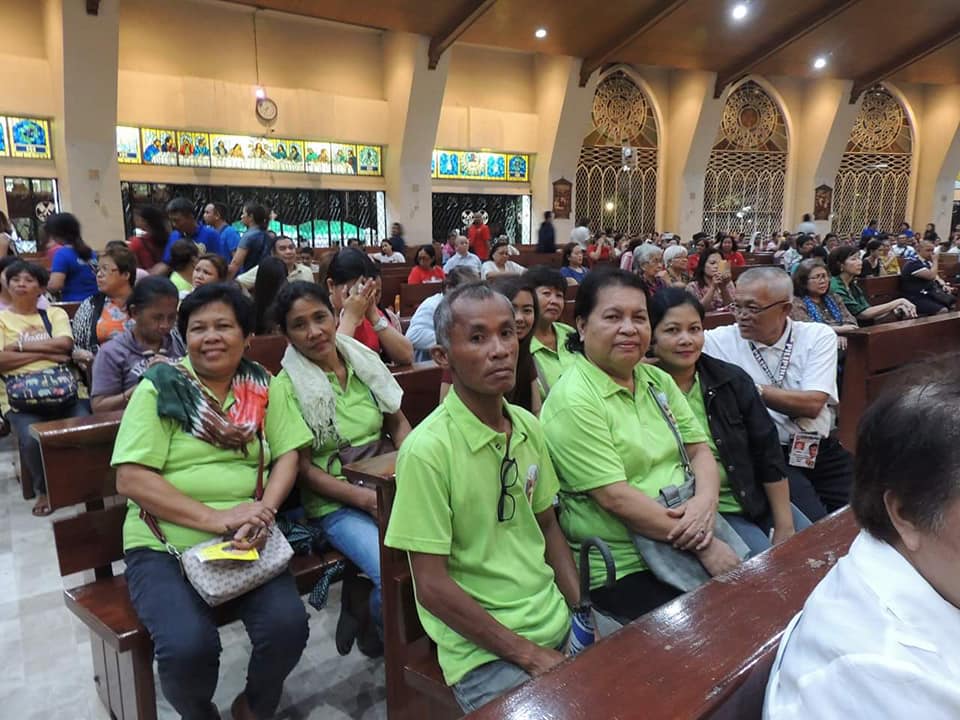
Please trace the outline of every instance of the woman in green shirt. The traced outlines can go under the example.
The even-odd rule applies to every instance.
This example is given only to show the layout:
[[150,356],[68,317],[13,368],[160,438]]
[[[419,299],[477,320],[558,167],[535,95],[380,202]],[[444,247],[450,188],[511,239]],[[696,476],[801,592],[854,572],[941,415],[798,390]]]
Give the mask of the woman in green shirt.
[[849,311],[861,325],[877,322],[892,321],[918,317],[915,305],[905,298],[898,298],[885,303],[871,306],[859,282],[862,269],[862,261],[858,249],[853,246],[840,246],[829,253],[827,264],[831,276],[830,291],[841,300]]
[[[619,270],[592,272],[580,287],[575,305],[576,331],[568,343],[577,358],[550,393],[540,415],[547,445],[560,480],[560,524],[576,555],[583,540],[596,535],[608,544],[616,564],[617,583],[611,588],[604,588],[604,563],[591,561],[591,598],[597,608],[621,621],[630,621],[679,595],[680,591],[657,578],[647,568],[633,542],[634,534],[673,545],[676,549],[693,553],[711,576],[726,572],[739,564],[739,557],[727,544],[714,537],[719,485],[717,467],[704,433],[674,381],[663,371],[641,361],[651,342],[644,285],[636,275]],[[685,483],[680,449],[659,405],[665,400],[691,461],[696,480],[695,496],[672,510],[655,501],[662,488]]]
[[[322,529],[329,541],[366,574],[374,585],[369,602],[370,612],[382,640],[381,593],[376,493],[373,488],[347,483],[341,467],[351,461],[398,449],[412,428],[400,409],[402,390],[379,356],[358,340],[338,332],[336,316],[328,294],[317,284],[297,280],[281,289],[274,306],[275,321],[290,343],[282,360],[283,369],[275,380],[283,397],[301,412],[313,436],[312,447],[302,449],[299,461],[301,500],[310,522]],[[349,652],[359,628],[355,622],[340,622],[337,633],[337,646],[342,655]],[[361,645],[361,650],[375,654],[380,650]]]
[[[234,285],[214,284],[197,289],[180,305],[178,328],[187,345],[187,357],[174,364],[156,363],[145,373],[124,412],[111,463],[117,470],[117,492],[129,499],[123,531],[127,583],[133,607],[151,635],[163,694],[183,718],[218,718],[212,699],[217,684],[220,647],[216,616],[185,578],[175,554],[219,535],[231,539],[237,549],[261,548],[274,528],[275,514],[295,483],[299,449],[310,444],[311,434],[294,404],[277,392],[276,383],[262,367],[242,357],[253,322],[253,306]],[[245,689],[232,704],[234,718],[272,717],[279,702],[284,680],[299,660],[308,636],[307,616],[292,575],[287,571],[229,603],[246,625],[253,647]],[[261,501],[253,500],[261,461],[270,469]],[[159,535],[149,528],[142,512],[155,518]]]

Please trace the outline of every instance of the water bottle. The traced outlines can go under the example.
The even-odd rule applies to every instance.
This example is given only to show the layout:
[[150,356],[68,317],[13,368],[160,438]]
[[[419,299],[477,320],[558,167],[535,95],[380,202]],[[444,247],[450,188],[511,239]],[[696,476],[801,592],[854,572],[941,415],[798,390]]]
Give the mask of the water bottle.
[[580,606],[573,611],[571,622],[571,631],[568,638],[565,654],[569,657],[575,656],[584,649],[595,642],[595,628],[592,611],[589,606]]

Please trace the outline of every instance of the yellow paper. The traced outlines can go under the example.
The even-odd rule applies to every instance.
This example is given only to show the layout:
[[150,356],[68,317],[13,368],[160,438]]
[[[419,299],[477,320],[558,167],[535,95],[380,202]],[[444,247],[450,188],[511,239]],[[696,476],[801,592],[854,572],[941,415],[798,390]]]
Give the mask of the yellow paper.
[[259,552],[255,549],[251,549],[242,551],[234,548],[231,541],[225,542],[203,548],[199,553],[199,557],[202,562],[221,560],[246,561],[253,561],[259,559]]

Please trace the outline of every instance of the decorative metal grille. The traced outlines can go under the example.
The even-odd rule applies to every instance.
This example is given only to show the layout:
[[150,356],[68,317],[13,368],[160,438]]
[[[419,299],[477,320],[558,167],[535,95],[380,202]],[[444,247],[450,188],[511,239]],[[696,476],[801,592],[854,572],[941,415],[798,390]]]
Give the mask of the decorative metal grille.
[[528,223],[526,238],[524,234],[522,195],[498,195],[455,193],[433,193],[432,204],[432,230],[434,238],[446,238],[450,230],[458,230],[465,233],[465,227],[474,212],[480,212],[490,229],[492,238],[496,238],[499,234],[506,234],[513,244],[530,243]]
[[704,181],[703,230],[711,235],[720,232],[743,232],[749,235],[755,231],[767,235],[780,229],[782,225],[787,153],[787,138],[784,118],[777,105],[759,85],[749,80],[730,94],[724,107],[720,128],[707,165]]
[[[597,87],[592,112],[593,129],[584,139],[577,170],[574,197],[577,218],[589,218],[594,228],[610,228],[617,232],[636,234],[655,231],[656,227],[656,207],[658,131],[652,105],[638,86],[621,70],[605,77]],[[622,153],[623,146],[632,146],[635,162],[625,168]]]
[[269,189],[249,187],[188,185],[154,183],[121,182],[121,189],[127,235],[133,235],[133,208],[139,205],[150,204],[162,208],[174,197],[186,197],[194,203],[195,213],[199,220],[206,204],[213,202],[223,202],[228,210],[227,222],[233,224],[239,221],[244,204],[251,201],[262,204],[275,214],[277,229],[296,240],[319,247],[334,243],[346,244],[347,239],[358,238],[365,244],[376,244],[379,236],[377,210],[379,193],[374,191],[348,191],[293,189]]
[[865,94],[835,180],[832,230],[840,234],[859,233],[872,218],[878,220],[879,229],[892,232],[904,221],[909,190],[912,153],[912,136],[908,117],[898,100],[879,85]]

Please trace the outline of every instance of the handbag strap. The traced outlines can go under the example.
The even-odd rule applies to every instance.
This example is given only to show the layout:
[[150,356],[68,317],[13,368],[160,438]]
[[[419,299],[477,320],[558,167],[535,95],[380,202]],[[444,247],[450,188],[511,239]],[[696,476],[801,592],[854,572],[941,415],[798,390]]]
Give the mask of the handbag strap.
[[681,458],[684,470],[686,476],[693,477],[691,463],[684,443],[667,402],[666,396],[651,383],[648,383],[648,391],[656,403],[663,417],[671,431],[676,441]]
[[[159,542],[163,544],[168,553],[180,559],[181,554],[176,547],[170,544],[160,527],[156,517],[141,507],[139,515],[144,522]],[[258,428],[257,432],[258,448],[259,448],[257,478],[255,493],[255,498],[258,502],[262,500],[264,489],[263,480],[265,457],[262,433]]]
[[47,333],[52,339],[53,335],[52,324],[45,309],[38,309],[38,313],[44,325],[45,329]]

